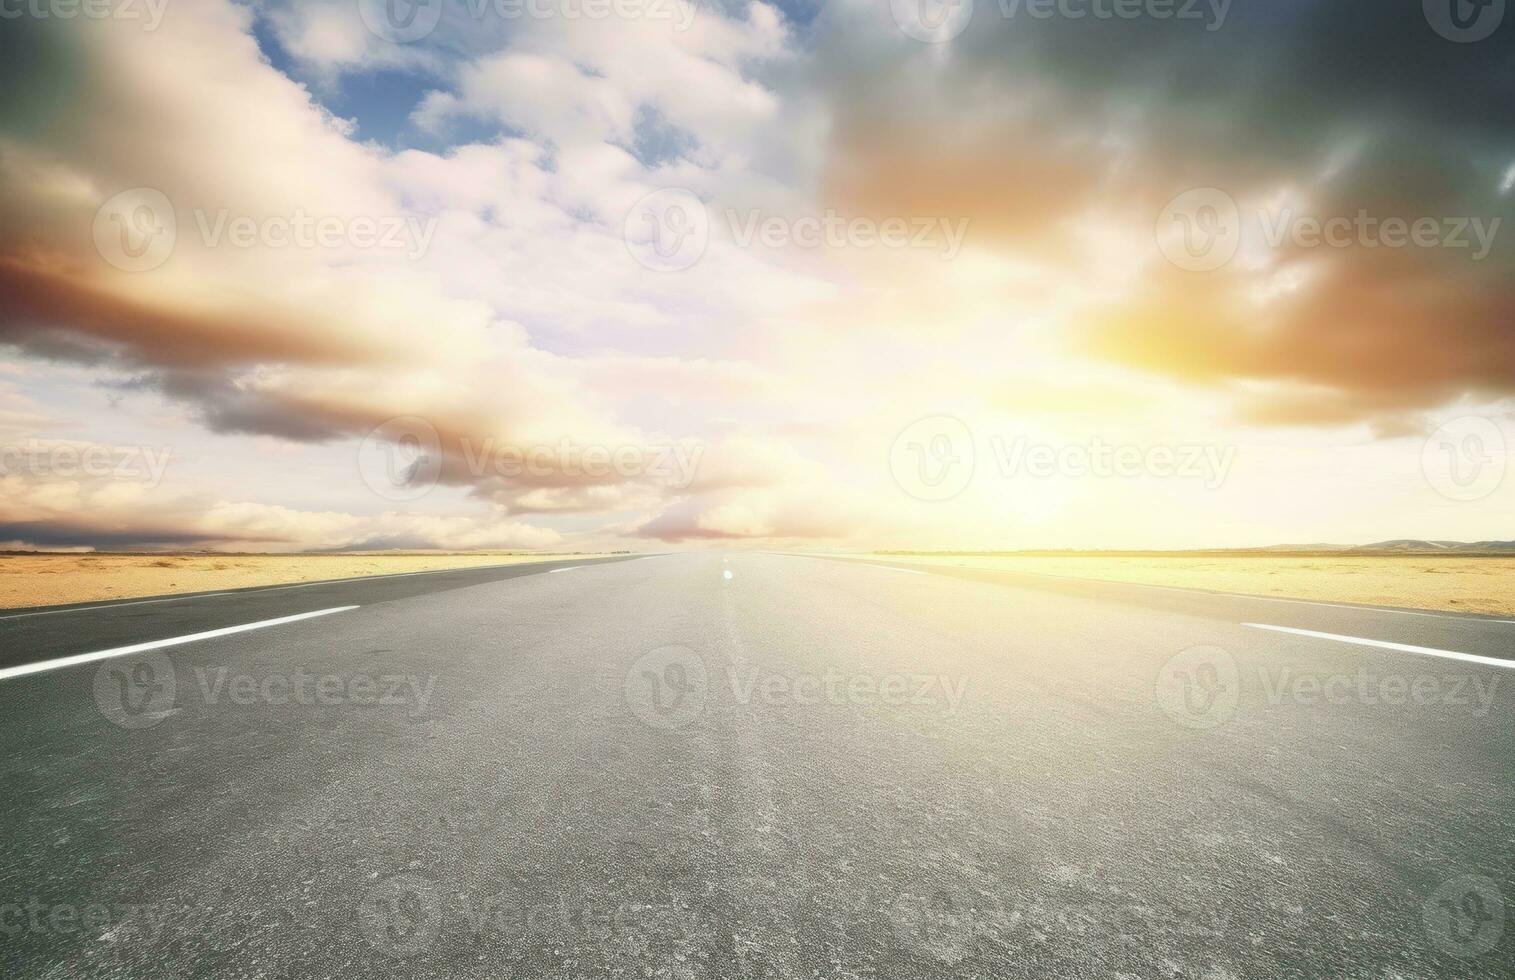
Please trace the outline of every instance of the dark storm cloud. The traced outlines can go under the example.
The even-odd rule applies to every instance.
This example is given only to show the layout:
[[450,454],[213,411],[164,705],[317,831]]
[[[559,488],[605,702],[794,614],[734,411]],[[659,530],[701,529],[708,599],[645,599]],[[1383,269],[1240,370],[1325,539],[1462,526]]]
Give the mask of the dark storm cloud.
[[[816,67],[831,103],[832,136],[821,188],[828,197],[851,211],[875,214],[940,214],[971,219],[974,242],[1074,269],[1084,254],[1081,223],[1104,220],[1151,229],[1169,201],[1190,188],[1218,187],[1240,202],[1243,226],[1263,226],[1254,204],[1290,191],[1307,203],[1308,215],[1501,222],[1486,249],[1386,249],[1367,239],[1339,249],[1302,248],[1290,238],[1272,249],[1262,266],[1240,262],[1203,274],[1158,263],[1133,296],[1077,320],[1075,344],[1109,358],[1200,383],[1263,382],[1277,389],[1273,396],[1253,396],[1242,413],[1252,421],[1329,424],[1386,420],[1463,396],[1502,397],[1515,393],[1515,217],[1507,185],[1515,159],[1515,24],[1480,43],[1454,44],[1433,30],[1420,2],[1346,4],[1319,0],[1234,0],[1220,22],[1031,15],[1027,0],[978,1],[970,24],[950,45],[927,45],[887,30],[862,32],[840,12],[823,20],[821,42],[835,53]],[[1111,4],[1067,0],[1067,9],[1111,9]],[[1283,293],[1262,307],[1253,300],[1260,290]]]
[[33,547],[46,549],[90,547],[106,550],[132,548],[180,548],[192,546],[224,545],[256,540],[235,535],[194,533],[169,524],[112,528],[82,520],[72,523],[61,520],[34,522],[0,522],[0,541],[19,541]]

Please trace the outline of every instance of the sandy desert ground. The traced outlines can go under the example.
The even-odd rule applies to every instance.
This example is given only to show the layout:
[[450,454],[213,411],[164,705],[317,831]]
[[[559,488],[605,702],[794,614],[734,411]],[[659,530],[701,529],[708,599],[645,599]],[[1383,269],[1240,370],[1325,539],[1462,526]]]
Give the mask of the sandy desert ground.
[[208,591],[374,575],[548,560],[566,555],[478,553],[470,554],[177,555],[67,554],[0,555],[0,608],[17,608]]
[[890,560],[978,567],[1258,595],[1435,610],[1515,615],[1515,558],[1496,557],[1418,556],[1312,557],[1287,556],[1159,557],[1070,557],[888,556]]
[[[1271,596],[1462,612],[1515,615],[1515,557],[1374,556],[1370,557],[1228,556],[1211,557],[973,556],[878,555],[879,559],[926,564],[943,564]],[[0,555],[0,608],[16,608],[273,585],[351,577],[546,560],[564,555],[490,554],[173,555],[67,554]]]

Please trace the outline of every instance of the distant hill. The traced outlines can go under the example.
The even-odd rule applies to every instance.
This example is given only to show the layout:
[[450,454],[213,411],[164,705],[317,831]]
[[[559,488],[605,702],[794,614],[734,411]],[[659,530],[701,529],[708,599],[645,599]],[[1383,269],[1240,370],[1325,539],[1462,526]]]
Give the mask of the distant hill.
[[1359,546],[1326,543],[1288,544],[1249,548],[1196,549],[1181,551],[1102,551],[1089,549],[1065,550],[985,551],[879,551],[874,554],[1001,557],[1088,557],[1233,556],[1256,555],[1337,556],[1412,555],[1515,556],[1515,541],[1490,541],[1470,542],[1418,539],[1397,539]]
[[1515,554],[1515,541],[1492,541],[1468,542],[1413,539],[1399,539],[1345,549],[1349,553],[1429,553],[1480,554]]

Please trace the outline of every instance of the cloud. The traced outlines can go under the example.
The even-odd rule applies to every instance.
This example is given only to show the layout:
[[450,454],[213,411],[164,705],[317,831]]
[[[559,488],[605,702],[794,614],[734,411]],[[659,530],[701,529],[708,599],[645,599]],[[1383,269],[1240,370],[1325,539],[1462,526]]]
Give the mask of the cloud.
[[696,479],[689,488],[691,494],[633,530],[633,536],[671,542],[737,540],[795,541],[805,539],[839,541],[881,526],[884,516],[876,502],[853,486],[840,484],[831,468],[803,456],[786,441],[752,433],[738,431],[711,447]]
[[[397,416],[421,417],[437,432],[444,484],[470,486],[497,514],[560,514],[654,506],[669,493],[670,479],[641,472],[594,475],[547,454],[548,471],[506,476],[474,465],[477,453],[567,446],[654,449],[669,439],[620,421],[597,389],[652,371],[710,389],[743,369],[714,362],[667,363],[613,353],[571,359],[533,346],[527,328],[498,314],[501,307],[550,323],[648,319],[625,285],[586,291],[571,254],[619,269],[627,284],[643,277],[620,240],[619,217],[649,187],[642,164],[610,142],[630,140],[635,101],[619,102],[605,71],[628,83],[634,61],[593,32],[563,32],[556,42],[599,68],[587,75],[561,54],[501,54],[462,71],[458,111],[493,111],[543,142],[512,139],[442,157],[411,150],[394,155],[353,141],[350,128],[263,59],[250,33],[250,9],[210,2],[180,11],[156,32],[125,33],[95,22],[21,25],[31,40],[95,67],[70,79],[75,103],[42,126],[11,118],[0,133],[0,288],[9,299],[0,337],[28,354],[131,372],[130,389],[154,391],[189,405],[208,431],[323,443],[356,439]],[[717,17],[665,45],[671,64],[638,72],[643,98],[657,99],[674,122],[711,122],[732,97],[759,115],[772,109],[734,67],[742,58],[772,49],[781,37],[776,18],[753,10],[744,26]],[[124,270],[99,248],[97,213],[116,193],[134,186],[162,192],[178,228],[172,251],[160,267]],[[368,56],[335,26],[356,19],[347,3],[344,21],[329,7],[273,12],[280,31],[298,33],[302,56],[336,65]],[[257,533],[272,542],[355,540],[372,529],[336,531],[343,520],[281,514],[281,521],[190,530],[231,540]],[[577,111],[565,103],[536,116],[535,100],[558,89],[541,71],[580,81],[585,99],[606,99],[607,110],[580,133],[553,127]],[[451,541],[549,541],[556,533],[508,523],[496,538],[474,530],[470,521],[395,532]],[[271,240],[269,221],[285,231],[301,216],[333,222],[340,234],[327,246]],[[411,233],[399,248],[366,247],[346,230],[362,222]],[[484,105],[500,80],[535,91],[530,100]],[[239,221],[257,233],[243,245],[229,237]],[[509,264],[518,256],[546,274]]]
[[[997,504],[925,518],[892,509],[884,465],[890,437],[911,419],[948,411],[971,419],[1005,409],[1048,427],[1184,426],[1179,400],[1221,401],[1239,425],[1412,432],[1443,407],[1515,397],[1513,229],[1491,236],[1486,251],[1264,241],[1276,215],[1512,219],[1508,47],[1441,42],[1413,4],[1359,9],[1312,0],[1224,5],[1225,23],[1034,16],[1027,5],[979,3],[967,31],[947,45],[923,45],[898,30],[886,4],[842,0],[792,21],[762,2],[699,8],[689,23],[499,16],[491,5],[449,0],[436,32],[411,45],[378,40],[350,0],[204,2],[174,9],[155,32],[95,20],[14,22],[0,40],[0,81],[19,93],[0,113],[0,338],[29,363],[66,363],[122,400],[164,398],[214,445],[291,445],[301,461],[344,453],[391,418],[417,417],[433,432],[444,513],[379,515],[349,466],[353,507],[313,476],[270,465],[265,484],[245,493],[188,481],[148,492],[55,480],[8,484],[5,538],[166,546],[182,540],[214,547],[545,546],[589,535],[680,541],[860,541],[953,527],[975,536]],[[966,221],[964,252],[743,243],[732,230],[745,219],[811,219],[834,210],[842,216]],[[1200,186],[1225,190],[1245,220],[1236,257],[1213,272],[1189,272],[1165,258],[1154,227],[1175,195]],[[661,188],[685,189],[704,206],[710,241],[696,266],[672,275],[640,266],[622,236],[634,205]],[[416,98],[406,148],[358,140],[373,107],[397,76]],[[44,403],[0,399],[0,432],[24,439],[53,424]],[[128,272],[141,232],[172,216],[178,231],[160,265]],[[161,193],[170,213],[126,211],[107,206],[137,187]],[[644,453],[639,465],[584,467],[588,451]],[[299,221],[331,223],[330,241],[289,241]],[[644,457],[678,445],[684,462],[654,473]],[[397,231],[386,245],[353,233],[363,226]],[[496,466],[535,451],[538,467]]]
[[637,124],[648,120],[640,110],[651,109],[664,124],[692,135],[691,154],[705,167],[719,167],[725,159],[749,154],[755,141],[768,136],[781,108],[775,93],[745,74],[749,65],[782,57],[787,34],[778,13],[762,3],[751,3],[740,18],[727,17],[714,10],[700,10],[687,31],[663,20],[639,18],[618,21],[611,30],[595,29],[569,19],[545,18],[509,35],[501,50],[464,62],[456,69],[453,90],[433,92],[417,111],[417,120],[428,128],[443,129],[450,116],[488,118],[560,148],[635,144]]
[[260,502],[217,499],[205,491],[163,479],[166,451],[65,440],[34,440],[5,446],[0,456],[0,539],[28,548],[175,549],[298,551],[396,548],[458,550],[550,548],[563,541],[559,532],[512,519],[499,507],[469,515],[434,515],[391,511],[373,515],[304,510]]
[[[1515,215],[1506,179],[1515,160],[1505,88],[1515,57],[1506,45],[1452,45],[1434,34],[1417,4],[1359,6],[1292,0],[1284,3],[1231,5],[1222,24],[1153,19],[1036,17],[1028,5],[981,5],[968,29],[948,46],[912,44],[867,5],[838,4],[819,20],[829,59],[807,67],[834,113],[820,186],[828,199],[850,211],[875,215],[948,215],[971,219],[970,246],[1043,266],[1047,281],[1077,284],[1084,297],[1063,315],[1072,349],[1225,393],[1242,383],[1264,383],[1237,404],[1242,418],[1256,423],[1381,424],[1464,397],[1515,396],[1515,351],[1509,326],[1515,295]],[[1186,189],[1217,187],[1238,201],[1244,234],[1253,246],[1283,217],[1433,219],[1449,230],[1472,218],[1504,227],[1484,259],[1470,230],[1471,248],[1388,248],[1365,234],[1345,248],[1302,248],[1291,242],[1247,251],[1219,272],[1178,270],[1159,253],[1152,230],[1167,203]],[[1090,248],[1100,238],[1126,243],[1113,253]]]
[[635,536],[668,542],[761,540],[776,543],[788,541],[836,541],[854,537],[867,526],[859,517],[856,505],[818,488],[791,487],[781,491],[753,491],[715,495],[710,498],[695,498],[673,506],[635,530]]
[[[46,486],[19,487],[9,519],[27,540],[73,545],[94,536],[113,545],[256,543],[268,547],[358,547],[373,539],[450,547],[550,546],[560,535],[518,518],[657,512],[671,502],[748,487],[773,488],[791,476],[793,451],[742,437],[715,444],[677,432],[695,401],[727,409],[740,393],[760,403],[784,385],[779,376],[741,361],[621,352],[613,342],[686,329],[693,314],[814,291],[810,283],[718,241],[700,275],[675,282],[637,266],[622,241],[620,225],[632,202],[671,179],[711,192],[747,186],[744,165],[777,121],[777,97],[745,74],[753,62],[783,57],[787,28],[773,9],[752,3],[737,18],[706,11],[686,32],[643,22],[613,33],[571,22],[533,22],[498,37],[499,50],[472,50],[446,22],[432,44],[400,57],[357,30],[352,4],[273,5],[262,11],[289,51],[330,87],[342,73],[384,67],[427,73],[450,86],[427,99],[417,118],[441,130],[459,116],[488,117],[521,135],[440,154],[363,145],[303,87],[272,68],[251,36],[252,9],[210,2],[182,11],[153,32],[125,33],[97,23],[21,25],[60,74],[71,59],[95,68],[72,76],[70,109],[44,121],[8,119],[0,132],[0,288],[9,298],[0,337],[29,356],[71,362],[99,372],[116,391],[154,393],[187,406],[207,432],[341,446],[398,417],[417,417],[435,436],[442,484],[468,488],[479,510],[461,517],[383,518],[224,500],[204,491],[164,491],[102,510],[97,488]],[[99,241],[99,215],[117,193],[138,186],[163,194],[151,217],[177,225],[171,253],[156,267],[126,270]],[[270,240],[270,221],[284,228],[299,216],[336,222],[337,240],[317,246]],[[411,232],[399,249],[361,246],[346,229],[363,220]],[[594,473],[570,460],[586,451],[639,452],[639,464]],[[668,133],[698,134],[642,161],[651,120]],[[597,347],[567,355],[537,345],[592,333]],[[524,454],[545,463],[528,471],[495,465]],[[240,222],[253,230],[246,243],[230,237]],[[672,463],[658,468],[647,461],[673,449]],[[652,426],[620,420],[629,411]]]

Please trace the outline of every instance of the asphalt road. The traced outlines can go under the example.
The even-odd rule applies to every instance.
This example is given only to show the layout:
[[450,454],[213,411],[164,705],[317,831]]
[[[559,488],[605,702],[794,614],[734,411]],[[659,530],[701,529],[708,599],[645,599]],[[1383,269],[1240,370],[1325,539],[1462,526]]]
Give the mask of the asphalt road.
[[[1028,977],[1512,977],[1515,962],[1515,625],[1492,618],[1425,615],[990,573],[912,571],[881,564],[766,554],[697,554],[427,575],[0,617],[0,718],[5,746],[0,828],[0,977],[134,977]],[[201,634],[200,639],[24,673],[47,663]]]

